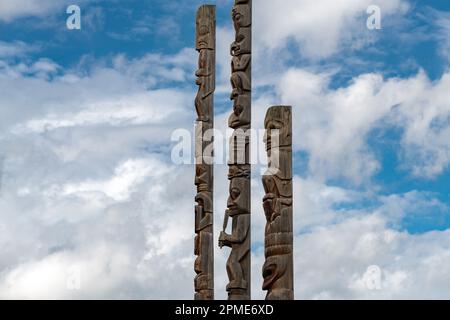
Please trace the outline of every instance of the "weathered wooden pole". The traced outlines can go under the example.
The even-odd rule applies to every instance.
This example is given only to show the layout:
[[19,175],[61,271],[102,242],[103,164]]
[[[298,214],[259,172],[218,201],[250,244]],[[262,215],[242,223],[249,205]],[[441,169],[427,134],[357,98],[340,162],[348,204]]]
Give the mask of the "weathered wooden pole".
[[194,283],[196,300],[214,300],[214,255],[213,222],[213,150],[212,145],[213,141],[214,113],[215,72],[216,38],[216,11],[214,5],[203,5],[198,9],[196,21],[196,48],[199,53],[199,67],[196,73],[196,83],[199,87],[195,101],[195,105],[198,118],[196,122],[195,171],[195,184],[197,188],[195,215],[195,253],[197,257],[195,261],[195,269],[196,275]]
[[[231,44],[232,70],[231,80],[232,88],[231,100],[233,101],[233,111],[229,119],[229,127],[235,129],[230,141],[229,173],[228,177],[230,181],[229,195],[225,216],[223,230],[219,236],[219,247],[226,246],[232,248],[227,263],[227,270],[229,282],[226,288],[229,300],[251,300],[251,255],[250,251],[251,243],[251,186],[250,182],[251,174],[250,151],[251,107],[251,72],[252,0],[235,0],[232,11],[232,15],[235,31],[235,41]],[[230,217],[232,219],[230,235],[226,231]]]
[[263,267],[263,290],[268,290],[266,300],[294,300],[293,248],[293,197],[292,174],[292,108],[288,106],[276,106],[270,108],[266,114],[265,123],[266,134],[265,139],[269,168],[262,179],[266,195],[262,201],[267,223],[265,229],[265,263]]

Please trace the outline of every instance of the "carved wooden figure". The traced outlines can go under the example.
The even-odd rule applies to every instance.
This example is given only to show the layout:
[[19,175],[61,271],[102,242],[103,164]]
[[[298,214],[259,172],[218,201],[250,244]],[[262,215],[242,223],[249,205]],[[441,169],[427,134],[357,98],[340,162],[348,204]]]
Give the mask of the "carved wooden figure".
[[199,67],[196,73],[196,83],[199,87],[195,102],[195,106],[197,114],[196,130],[195,165],[195,184],[197,188],[195,215],[195,253],[197,257],[195,261],[195,269],[196,275],[194,283],[196,300],[214,300],[214,274],[213,217],[213,154],[206,154],[207,150],[212,151],[211,147],[212,139],[204,139],[214,127],[215,60],[216,38],[215,34],[216,26],[216,11],[214,5],[204,5],[198,9],[196,21],[196,48],[199,53]]
[[288,106],[275,106],[268,110],[265,120],[265,127],[266,131],[265,140],[269,161],[269,169],[263,177],[263,183],[266,195],[262,201],[267,223],[265,229],[265,263],[263,267],[263,290],[268,290],[266,300],[289,300],[294,299],[293,250],[293,203],[292,172],[292,109]]
[[[231,82],[232,88],[231,99],[233,103],[233,111],[229,118],[229,127],[235,130],[230,142],[229,175],[230,184],[229,193],[223,228],[219,238],[219,247],[226,246],[232,248],[227,264],[227,270],[229,282],[226,288],[229,300],[249,300],[251,296],[251,268],[250,249],[251,243],[250,224],[251,220],[250,187],[251,168],[250,161],[250,138],[249,131],[251,127],[251,40],[252,0],[236,0],[232,10],[232,15],[235,31],[235,41],[231,44],[230,51],[232,58],[232,69]],[[230,218],[231,220],[231,235],[226,232]]]

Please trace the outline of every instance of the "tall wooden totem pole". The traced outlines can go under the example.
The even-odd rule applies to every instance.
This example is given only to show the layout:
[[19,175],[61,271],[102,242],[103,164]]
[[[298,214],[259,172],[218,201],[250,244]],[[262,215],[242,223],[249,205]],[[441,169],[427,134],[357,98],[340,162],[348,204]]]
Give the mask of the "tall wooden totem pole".
[[276,106],[268,109],[265,120],[265,139],[269,168],[262,180],[266,194],[263,200],[263,206],[267,223],[265,229],[265,262],[263,268],[263,290],[268,290],[266,300],[294,300],[293,269],[293,197],[292,174],[292,108],[288,106]]
[[196,169],[195,182],[197,189],[195,213],[195,253],[197,257],[195,261],[195,269],[196,275],[194,283],[196,300],[214,300],[214,252],[213,229],[213,168],[212,131],[214,127],[214,101],[215,81],[216,17],[215,5],[204,5],[198,9],[196,21],[196,48],[199,53],[199,66],[196,72],[196,83],[199,87],[195,102],[197,115],[196,130],[195,165]]
[[[229,194],[223,229],[219,238],[219,246],[231,247],[231,252],[226,265],[229,281],[226,288],[229,300],[249,300],[251,296],[251,257],[250,253],[251,239],[250,229],[251,219],[251,196],[250,181],[251,175],[250,152],[251,106],[251,74],[252,0],[235,0],[232,11],[232,15],[235,31],[235,41],[231,44],[232,66],[231,82],[232,86],[231,100],[233,101],[233,111],[229,118],[229,127],[235,130],[230,140],[229,172],[228,177],[230,181]],[[230,218],[232,220],[230,235],[226,231]]]

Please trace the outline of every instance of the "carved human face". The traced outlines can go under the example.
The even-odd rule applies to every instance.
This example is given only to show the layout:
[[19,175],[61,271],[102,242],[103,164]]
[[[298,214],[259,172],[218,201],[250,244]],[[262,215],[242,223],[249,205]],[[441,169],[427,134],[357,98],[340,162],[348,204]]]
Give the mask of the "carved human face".
[[287,254],[279,254],[279,255],[267,257],[263,269],[263,276],[264,280],[263,285],[263,290],[268,290],[268,293],[266,297],[267,300],[292,300],[294,297],[292,276],[293,272],[291,263],[292,259],[292,256]]
[[196,171],[195,178],[195,184],[197,187],[199,191],[203,191],[208,190],[208,171],[206,165],[201,164],[197,164],[195,167]]
[[250,54],[251,52],[251,28],[243,28],[243,27],[238,30],[237,29],[235,41],[232,43],[231,48],[231,54],[234,56],[238,56],[244,54]]
[[230,97],[233,101],[238,95],[242,95],[243,94],[247,91],[251,91],[251,82],[248,76],[245,72],[233,72],[230,81],[231,81],[232,89],[233,89]]
[[265,127],[266,129],[265,134],[263,140],[266,146],[266,149],[269,153],[269,155],[272,150],[272,148],[276,148],[281,145],[280,144],[280,138],[281,130],[283,126],[283,123],[279,121],[275,120],[271,120],[267,122],[266,121]]
[[197,27],[196,44],[196,50],[209,49],[214,49],[214,17],[210,16],[208,12],[204,9],[202,7],[198,13],[196,23]]
[[232,13],[232,17],[234,24],[235,30],[237,31],[242,27],[250,27],[251,25],[251,17],[250,8],[248,5],[244,4],[238,4],[233,7]]
[[263,286],[263,290],[267,290],[272,288],[277,280],[285,274],[287,267],[287,255],[278,255],[276,256],[270,256],[266,258],[266,261],[263,267],[263,275],[264,281]]
[[268,112],[265,121],[265,126],[266,132],[264,137],[264,141],[266,145],[266,150],[269,151],[274,147],[281,146],[279,147],[292,145],[292,140],[290,127],[291,119],[291,112],[289,108],[271,108]]
[[266,218],[268,222],[272,221],[272,217],[274,212],[274,205],[276,201],[277,193],[275,181],[273,177],[274,176],[266,175],[262,177],[263,184],[265,191],[266,194],[263,200],[263,207]]
[[250,124],[250,117],[251,119],[250,110],[250,98],[247,96],[237,96],[234,100],[233,112],[229,118],[229,127],[233,128],[237,128],[246,125]]
[[241,214],[246,214],[250,213],[250,201],[248,192],[250,183],[250,181],[248,178],[240,177],[236,177],[231,179],[230,188],[230,195],[228,199],[228,208],[231,216]]
[[213,208],[212,204],[212,200],[209,192],[201,192],[196,195],[195,200],[198,204],[198,206],[202,208],[203,212],[202,213],[203,216],[206,212],[212,212],[212,208]]

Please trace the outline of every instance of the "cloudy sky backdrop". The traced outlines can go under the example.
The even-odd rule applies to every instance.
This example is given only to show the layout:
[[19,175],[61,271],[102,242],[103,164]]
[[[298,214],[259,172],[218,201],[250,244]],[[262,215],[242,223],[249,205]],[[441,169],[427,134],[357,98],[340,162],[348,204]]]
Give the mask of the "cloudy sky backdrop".
[[[191,299],[193,295],[193,225],[194,173],[192,165],[175,165],[171,160],[172,134],[175,129],[193,130],[195,86],[194,80],[197,58],[194,46],[195,11],[203,0],[126,0],[1,0],[0,5],[0,298],[87,299],[123,298],[128,299]],[[274,104],[290,104],[294,107],[295,195],[295,282],[297,299],[450,298],[450,68],[450,4],[440,0],[256,0],[254,4],[253,119],[255,129],[261,129],[266,108]],[[218,20],[218,85],[216,97],[216,127],[224,130],[231,107],[229,100],[230,46],[233,36],[230,14],[232,0],[217,0]],[[265,222],[261,204],[263,195],[259,166],[255,166],[252,183],[253,196],[253,299],[262,298],[263,228]],[[216,165],[215,199],[216,231],[220,230],[228,192],[227,167]],[[225,298],[227,250],[216,250],[216,298]],[[78,4],[82,9],[81,31],[66,29],[66,7],[71,4]],[[366,8],[374,3],[382,9],[382,30],[368,30]],[[381,273],[380,287],[373,291],[371,267],[376,266]],[[70,285],[74,276],[80,276],[80,287]]]

